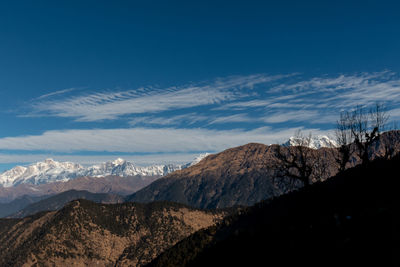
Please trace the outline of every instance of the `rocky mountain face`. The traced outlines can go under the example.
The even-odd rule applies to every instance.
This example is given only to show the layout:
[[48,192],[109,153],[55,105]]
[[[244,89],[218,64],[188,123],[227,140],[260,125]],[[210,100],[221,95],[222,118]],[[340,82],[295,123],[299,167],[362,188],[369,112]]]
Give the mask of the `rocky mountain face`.
[[0,219],[0,266],[142,266],[149,262],[162,252],[196,231],[211,226],[222,220],[227,213],[223,211],[204,211],[195,209],[179,204],[162,202],[147,204],[130,203],[116,204],[99,204],[85,200],[77,200],[70,203],[59,211],[41,213],[21,219]]
[[[276,156],[278,145],[267,145],[251,143],[243,146],[229,149],[217,154],[209,155],[197,164],[191,167],[170,174],[158,180],[128,197],[127,201],[147,202],[164,200],[173,201],[201,208],[217,208],[230,207],[236,205],[243,205],[250,206],[262,200],[274,197],[289,192],[292,188],[286,186],[285,179],[276,179],[280,164]],[[337,173],[337,166],[335,158],[337,154],[337,149],[324,147],[311,150],[310,157],[317,160],[323,168],[325,178],[331,177]],[[383,134],[381,140],[372,147],[370,152],[371,158],[382,157],[385,145],[390,141],[390,146],[400,152],[400,131],[393,131]],[[352,167],[358,164],[359,159],[355,153],[351,157],[348,167]],[[282,146],[282,152],[290,148]]]
[[11,187],[23,184],[37,185],[58,182],[65,182],[78,177],[98,177],[115,176],[126,177],[130,176],[151,177],[155,176],[159,177],[184,168],[194,165],[208,154],[202,154],[191,162],[186,164],[180,165],[169,164],[165,165],[155,165],[144,167],[138,166],[131,162],[119,158],[115,160],[92,166],[84,167],[79,164],[68,162],[58,162],[51,159],[47,159],[43,162],[34,163],[26,167],[22,166],[17,166],[10,170],[3,172],[0,176],[0,186],[5,187]]
[[124,198],[118,195],[113,194],[101,193],[91,193],[87,191],[70,190],[61,193],[41,200],[30,204],[7,217],[14,218],[22,218],[39,212],[46,211],[53,211],[58,210],[62,208],[69,202],[79,199],[84,199],[99,203],[111,204],[124,202]]
[[347,170],[339,175],[321,183],[317,183],[274,199],[259,203],[252,207],[243,209],[237,214],[225,218],[223,222],[215,226],[199,231],[185,239],[163,253],[146,267],[193,266],[354,266],[399,266],[400,260],[396,253],[399,249],[400,232],[399,213],[400,198],[392,188],[397,188],[400,157],[390,160],[378,160],[367,166],[359,166]]

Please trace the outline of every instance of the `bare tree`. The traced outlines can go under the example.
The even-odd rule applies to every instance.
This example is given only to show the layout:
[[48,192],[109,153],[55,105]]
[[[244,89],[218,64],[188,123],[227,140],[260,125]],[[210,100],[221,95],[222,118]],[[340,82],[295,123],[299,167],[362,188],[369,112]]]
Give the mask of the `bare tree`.
[[386,107],[382,104],[378,103],[376,103],[374,107],[375,108],[370,109],[369,113],[371,121],[371,126],[377,129],[377,131],[378,137],[385,129],[387,121],[388,123],[389,116],[386,111]]
[[336,142],[338,146],[337,150],[332,150],[334,154],[337,163],[339,172],[344,171],[349,160],[351,155],[351,148],[350,144],[352,140],[352,137],[350,123],[350,114],[347,112],[342,112],[340,115],[340,119],[337,121],[335,134],[336,138]]
[[292,185],[299,181],[305,186],[309,186],[311,182],[311,178],[314,171],[316,161],[312,154],[314,150],[310,147],[312,139],[312,135],[311,134],[306,137],[303,136],[299,130],[296,134],[293,140],[294,144],[292,144],[288,147],[277,146],[276,151],[276,158],[278,159],[280,168],[279,169],[279,176],[283,178],[289,178]]
[[349,128],[351,136],[351,140],[355,145],[357,154],[361,160],[362,164],[368,164],[370,160],[369,153],[370,148],[373,143],[380,138],[380,135],[383,130],[388,119],[388,116],[386,112],[383,104],[376,103],[375,107],[366,112],[364,108],[358,105],[355,110],[351,112],[345,112],[344,115],[341,115],[341,119],[343,119],[344,126]]

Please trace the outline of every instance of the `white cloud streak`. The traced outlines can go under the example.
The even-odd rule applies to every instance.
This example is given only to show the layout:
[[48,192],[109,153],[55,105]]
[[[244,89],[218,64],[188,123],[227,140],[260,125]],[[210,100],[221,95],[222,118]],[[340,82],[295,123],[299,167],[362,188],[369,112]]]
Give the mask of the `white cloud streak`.
[[281,75],[277,76],[270,76],[259,74],[258,75],[240,76],[218,79],[211,83],[168,88],[163,90],[143,89],[115,92],[110,92],[94,93],[89,95],[73,97],[68,99],[48,101],[41,101],[33,105],[34,112],[27,116],[36,116],[41,115],[45,116],[70,117],[82,122],[95,121],[110,119],[115,119],[128,114],[137,114],[150,113],[209,105],[218,104],[247,96],[243,89],[250,89],[257,85],[288,76]]
[[[153,153],[186,153],[198,151],[208,151],[213,152],[252,142],[266,143],[268,144],[283,141],[293,134],[298,128],[293,128],[277,130],[273,130],[268,127],[264,127],[251,130],[220,130],[198,129],[178,129],[174,128],[160,129],[149,128],[115,129],[79,130],[55,131],[48,131],[40,135],[0,138],[0,149],[7,150],[44,151],[64,152],[69,153],[83,151],[104,152]],[[320,132],[317,128],[312,131],[317,134]]]
[[320,115],[318,111],[314,110],[310,110],[304,111],[304,110],[300,112],[299,111],[279,112],[268,114],[264,120],[265,122],[270,123],[280,123],[290,121],[308,121],[313,119],[319,116]]
[[[400,80],[394,73],[387,71],[372,73],[363,73],[351,75],[340,75],[336,77],[317,77],[306,80],[300,80],[298,75],[294,79],[286,79],[296,74],[270,76],[262,74],[221,78],[209,83],[195,84],[179,87],[173,87],[162,90],[141,88],[136,90],[113,92],[104,92],[58,100],[48,100],[52,94],[45,95],[45,101],[39,101],[33,105],[35,111],[27,116],[51,116],[71,118],[77,121],[85,122],[117,119],[124,116],[133,117],[127,120],[130,126],[190,126],[196,123],[202,123],[203,127],[234,122],[250,123],[255,122],[264,122],[269,124],[289,122],[303,122],[311,124],[320,123],[333,123],[336,119],[332,114],[337,114],[342,110],[350,109],[357,105],[367,106],[379,101],[387,104],[391,108],[398,108],[400,100]],[[264,93],[260,94],[260,90],[250,89],[261,85],[265,86]],[[173,115],[167,116],[164,111],[172,111]],[[198,107],[196,113],[187,109]],[[55,94],[62,93],[62,91],[52,93]],[[275,85],[278,80],[281,84]]]
[[37,99],[38,100],[47,98],[52,97],[57,95],[61,95],[72,91],[76,90],[76,88],[69,88],[67,89],[55,91],[44,95],[42,95],[35,99]]
[[[399,107],[400,99],[400,79],[393,72],[383,71],[385,72],[367,73],[363,73],[356,75],[341,75],[335,78],[325,77],[318,77],[297,82],[286,82],[272,88],[266,89],[264,98],[260,99],[241,100],[224,104],[214,110],[249,112],[249,110],[256,110],[259,117],[253,121],[263,121],[267,123],[302,122],[310,124],[321,123],[334,123],[337,118],[340,111],[351,109],[358,105],[363,106],[370,106],[377,102],[383,103],[387,105],[389,114],[393,112]],[[248,121],[248,118],[243,118],[243,122]]]
[[205,121],[209,120],[210,116],[205,116],[199,115],[195,113],[189,113],[185,114],[167,117],[159,116],[160,117],[154,116],[146,116],[134,118],[129,121],[130,126],[141,125],[160,125],[164,126],[169,125],[167,126],[178,125],[184,123],[187,125],[191,125],[198,122]]
[[263,121],[258,118],[253,118],[251,117],[247,114],[235,114],[233,115],[227,116],[223,116],[217,117],[209,122],[209,124],[220,124],[225,123],[244,122],[252,122]]
[[377,101],[387,101],[400,100],[400,79],[390,72],[386,71],[374,73],[364,73],[357,75],[341,75],[335,78],[316,78],[291,84],[282,84],[269,90],[269,92],[278,92],[286,94],[280,99],[290,103],[296,102],[314,103],[319,99],[317,103],[330,104],[336,107],[353,107],[356,105],[369,105]]

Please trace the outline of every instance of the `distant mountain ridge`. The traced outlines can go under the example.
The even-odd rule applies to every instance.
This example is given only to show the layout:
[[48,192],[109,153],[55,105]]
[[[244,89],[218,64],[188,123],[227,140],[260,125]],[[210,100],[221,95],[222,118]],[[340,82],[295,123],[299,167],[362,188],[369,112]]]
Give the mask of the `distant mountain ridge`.
[[152,176],[163,176],[172,172],[183,169],[197,163],[208,154],[201,154],[192,162],[185,164],[175,164],[153,165],[144,167],[138,166],[133,163],[120,158],[93,166],[85,167],[79,164],[70,162],[58,162],[51,159],[46,159],[45,161],[32,164],[26,167],[22,166],[17,166],[0,174],[0,186],[7,187],[13,187],[22,184],[26,184],[37,185],[58,182],[65,182],[78,177],[95,177],[118,176],[122,177],[135,176],[147,177]]
[[97,203],[110,204],[122,203],[124,199],[120,195],[101,193],[92,193],[87,191],[81,190],[69,190],[56,195],[52,196],[31,204],[27,206],[13,214],[12,214],[7,217],[14,218],[22,218],[43,211],[52,211],[61,209],[66,204],[71,201],[79,199],[84,199],[92,201]]
[[[325,135],[319,135],[315,136],[311,136],[310,141],[308,145],[308,147],[313,148],[311,149],[330,148],[336,147],[338,146],[336,141]],[[289,140],[282,144],[282,146],[296,146],[301,144],[305,142],[303,142],[307,137],[300,138],[298,137],[290,137]]]
[[81,165],[69,162],[58,162],[51,159],[46,159],[45,161],[32,164],[26,167],[22,166],[17,166],[11,169],[0,174],[0,184],[4,187],[9,187],[24,183],[29,184],[41,184],[45,183],[49,181],[53,182],[62,181],[66,181],[72,178],[76,178],[76,173],[84,169]]
[[50,196],[45,195],[41,196],[34,196],[24,195],[10,202],[6,203],[0,203],[0,218],[2,218],[10,215],[17,212],[27,206],[31,204],[39,201]]
[[160,176],[150,176],[143,178],[140,176],[130,176],[126,177],[114,176],[108,176],[104,177],[79,177],[63,182],[56,182],[37,185],[25,184],[21,184],[11,187],[0,187],[0,203],[8,203],[24,196],[24,195],[34,197],[54,195],[70,190],[85,190],[94,193],[107,193],[116,194],[124,196],[131,194],[160,178]]
[[[65,182],[78,177],[95,177],[118,176],[122,177],[133,176],[139,176],[143,177],[156,176],[161,177],[178,170],[181,170],[192,166],[198,163],[204,158],[211,154],[204,153],[195,158],[193,161],[185,164],[161,164],[142,167],[120,158],[99,164],[86,167],[76,163],[68,162],[59,162],[52,159],[47,159],[42,162],[38,162],[27,166],[17,166],[0,174],[0,186],[5,187],[13,187],[22,184],[38,185],[57,182]],[[320,135],[312,138],[309,147],[314,149],[318,149],[324,147],[336,147],[336,142],[326,136]],[[295,137],[290,137],[288,141],[283,144],[283,146],[290,146],[299,144],[299,139]]]

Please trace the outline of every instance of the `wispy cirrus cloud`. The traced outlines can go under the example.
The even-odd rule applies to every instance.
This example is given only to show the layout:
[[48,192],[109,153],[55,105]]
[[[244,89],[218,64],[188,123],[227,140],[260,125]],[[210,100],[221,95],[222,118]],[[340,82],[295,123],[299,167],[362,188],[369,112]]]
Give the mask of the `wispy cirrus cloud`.
[[51,98],[67,92],[72,89],[62,90],[42,96],[33,105],[33,111],[27,116],[50,116],[70,118],[80,122],[86,122],[118,119],[122,117],[127,118],[127,124],[131,126],[140,126],[185,127],[189,126],[204,127],[233,123],[242,123],[249,124],[257,122],[269,125],[279,123],[292,122],[312,124],[328,123],[332,124],[336,120],[335,116],[342,110],[349,109],[357,105],[369,105],[377,101],[386,103],[389,109],[397,108],[400,101],[400,79],[395,73],[387,71],[381,72],[352,74],[333,77],[324,76],[305,79],[298,74],[274,75],[259,74],[244,76],[236,76],[216,79],[211,82],[206,82],[162,89],[142,88],[131,90],[112,92],[98,92],[53,100]]
[[[268,143],[274,143],[285,140],[295,132],[298,128],[273,129],[269,127],[262,127],[250,130],[237,129],[231,130],[191,129],[167,128],[144,128],[110,129],[76,130],[52,131],[47,131],[40,135],[21,136],[0,138],[0,150],[44,151],[49,151],[69,153],[86,151],[101,152],[158,153],[182,153],[200,151],[205,151],[214,152],[251,142]],[[320,130],[314,129],[314,133],[320,133]]]
[[253,99],[251,100],[239,101],[231,103],[228,103],[215,108],[212,110],[245,110],[251,108],[264,108],[274,103],[275,103],[273,99]]
[[250,122],[264,121],[260,118],[252,117],[247,114],[243,113],[238,113],[240,114],[236,114],[227,116],[217,116],[213,118],[210,118],[210,120],[209,124],[220,124],[224,123],[224,124],[228,123],[243,122],[251,123]]
[[136,117],[130,120],[129,123],[131,126],[144,125],[155,125],[168,126],[179,125],[183,123],[186,125],[192,125],[198,122],[202,122],[210,120],[210,116],[201,115],[194,113],[186,113],[184,114],[172,116],[148,116]]
[[280,123],[290,121],[307,121],[313,119],[319,115],[319,112],[315,110],[304,110],[300,112],[298,111],[277,112],[268,114],[265,118],[264,121],[270,123]]
[[[395,73],[387,71],[372,73],[363,73],[355,75],[342,75],[333,78],[327,77],[318,77],[294,83],[284,83],[270,89],[269,92],[279,92],[284,94],[280,100],[284,100],[290,103],[302,102],[320,104],[329,104],[342,107],[354,107],[355,105],[368,105],[377,101],[388,102],[400,100],[400,79]],[[317,103],[314,102],[318,99]]]
[[[387,71],[372,73],[363,73],[351,75],[340,75],[336,77],[316,77],[311,79],[284,81],[280,84],[266,89],[264,93],[252,99],[250,98],[242,99],[221,105],[214,110],[221,111],[230,111],[242,113],[251,111],[258,118],[253,121],[263,121],[267,123],[303,122],[307,124],[334,123],[340,111],[351,109],[358,105],[363,106],[369,106],[377,102],[384,103],[387,107],[390,115],[392,109],[400,108],[400,78],[394,73]],[[243,118],[243,121],[248,121],[248,118]]]
[[270,76],[262,74],[257,75],[237,76],[217,79],[212,82],[195,84],[179,87],[173,87],[164,89],[144,88],[132,90],[113,92],[101,92],[59,100],[52,100],[40,101],[33,104],[33,111],[26,116],[45,116],[66,117],[73,118],[77,121],[85,122],[116,119],[122,116],[130,114],[138,114],[151,113],[210,105],[220,104],[228,101],[232,101],[249,95],[248,90],[257,85],[273,81],[289,75],[282,75]]
[[75,88],[67,88],[69,89],[65,89],[56,91],[46,94],[40,96],[36,98],[38,100],[47,98],[52,97],[58,95],[60,95],[71,92],[77,89]]

